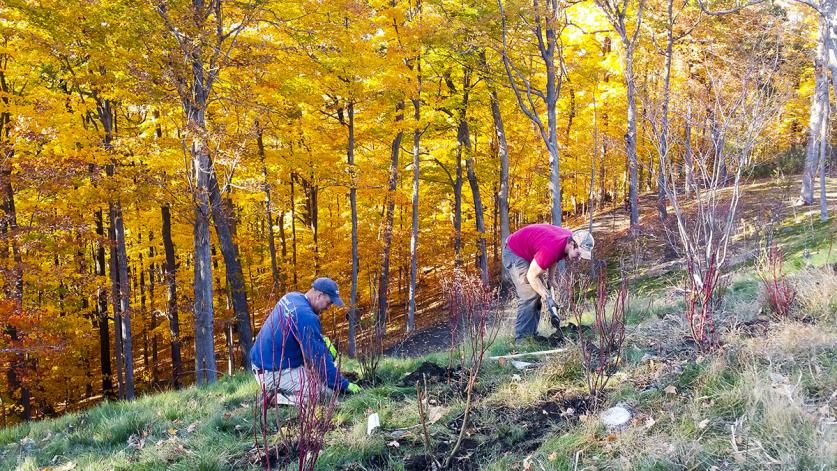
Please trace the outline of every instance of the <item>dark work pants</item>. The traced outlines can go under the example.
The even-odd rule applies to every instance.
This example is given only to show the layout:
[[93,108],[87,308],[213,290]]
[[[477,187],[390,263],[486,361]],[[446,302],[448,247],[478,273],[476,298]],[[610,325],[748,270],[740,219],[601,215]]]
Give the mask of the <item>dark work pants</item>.
[[503,265],[508,276],[514,285],[518,298],[518,311],[515,326],[515,343],[519,342],[528,337],[536,335],[542,306],[541,297],[532,287],[526,278],[530,263],[517,255],[504,244],[502,255]]

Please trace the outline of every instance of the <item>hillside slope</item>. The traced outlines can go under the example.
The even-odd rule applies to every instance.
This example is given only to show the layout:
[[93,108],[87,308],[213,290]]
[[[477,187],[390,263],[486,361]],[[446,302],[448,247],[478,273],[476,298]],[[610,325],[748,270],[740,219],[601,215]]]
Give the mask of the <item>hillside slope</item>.
[[[563,353],[526,359],[537,364],[521,372],[510,363],[486,361],[476,388],[475,411],[460,449],[450,464],[455,469],[749,469],[837,469],[837,275],[831,266],[837,261],[837,248],[831,248],[837,227],[787,205],[773,228],[774,240],[787,254],[786,269],[799,294],[792,319],[775,320],[768,316],[757,275],[745,258],[728,277],[728,287],[717,325],[722,344],[713,352],[700,354],[686,336],[677,270],[654,272],[632,282],[627,314],[629,322],[624,362],[609,385],[601,409],[621,403],[634,417],[623,431],[608,431],[600,422],[587,394],[580,354],[572,342]],[[0,469],[259,469],[263,463],[254,447],[255,382],[249,373],[224,378],[213,386],[149,395],[129,403],[104,403],[86,411],[0,431]],[[380,383],[356,395],[342,398],[317,469],[428,469],[414,383],[403,377],[419,368],[431,372],[429,364],[448,365],[447,351],[410,359],[385,358],[378,372]],[[463,398],[442,374],[429,384],[431,415],[428,433],[435,457],[443,457],[451,448],[462,424]],[[506,319],[489,355],[501,355],[514,351]],[[372,411],[380,414],[381,428],[367,437],[367,417]],[[531,342],[516,352],[542,350],[549,347]],[[345,359],[343,369],[359,371],[358,363]],[[618,235],[609,246],[614,250],[620,246]]]

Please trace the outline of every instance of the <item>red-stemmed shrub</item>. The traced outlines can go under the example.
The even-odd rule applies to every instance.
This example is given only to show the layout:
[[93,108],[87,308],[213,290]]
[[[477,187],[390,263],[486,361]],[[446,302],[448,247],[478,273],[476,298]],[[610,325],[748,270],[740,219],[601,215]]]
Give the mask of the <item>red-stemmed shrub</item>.
[[795,288],[787,279],[783,271],[784,255],[782,250],[772,246],[765,254],[760,264],[758,272],[763,284],[765,297],[768,305],[774,317],[778,320],[785,319],[790,317],[797,293]]
[[[449,366],[453,368],[453,361],[458,360],[460,373],[457,389],[464,389],[465,403],[462,423],[458,437],[445,460],[444,467],[448,467],[458,450],[469,425],[469,419],[473,403],[473,394],[481,367],[487,351],[496,338],[498,331],[499,323],[490,316],[497,302],[497,291],[482,283],[481,277],[456,269],[452,275],[442,280],[442,287],[447,299],[450,316],[449,321],[452,331],[455,327],[462,334],[453,336],[449,358]],[[457,339],[461,336],[462,340]]]
[[687,263],[687,271],[686,286],[684,290],[685,314],[690,334],[695,343],[701,351],[709,351],[715,348],[717,344],[715,325],[715,316],[720,309],[725,290],[716,261],[713,255],[704,269],[700,269],[697,264]]
[[[577,300],[571,297],[569,309],[574,316],[578,327],[578,345],[585,373],[588,390],[594,401],[594,407],[597,407],[602,393],[622,360],[625,335],[625,305],[628,295],[628,285],[627,278],[623,278],[611,304],[610,314],[607,308],[608,297],[606,270],[599,270],[597,286],[593,301],[594,321],[592,332],[586,333],[582,326],[583,310]],[[577,293],[585,292],[583,280],[576,281],[574,275],[568,273],[567,289],[575,289]]]

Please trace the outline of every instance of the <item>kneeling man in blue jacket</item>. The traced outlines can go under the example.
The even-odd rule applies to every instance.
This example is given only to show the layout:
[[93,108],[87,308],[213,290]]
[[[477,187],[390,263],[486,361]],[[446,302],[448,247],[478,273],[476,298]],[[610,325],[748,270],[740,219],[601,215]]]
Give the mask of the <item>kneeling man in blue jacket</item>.
[[336,282],[329,278],[317,278],[306,293],[292,292],[282,297],[260,329],[249,355],[253,371],[262,392],[269,403],[274,400],[279,404],[297,404],[300,398],[312,393],[311,387],[317,388],[316,394],[327,389],[343,392],[357,393],[362,388],[343,377],[334,364],[335,349],[327,338],[322,336],[319,315],[333,305],[343,307]]

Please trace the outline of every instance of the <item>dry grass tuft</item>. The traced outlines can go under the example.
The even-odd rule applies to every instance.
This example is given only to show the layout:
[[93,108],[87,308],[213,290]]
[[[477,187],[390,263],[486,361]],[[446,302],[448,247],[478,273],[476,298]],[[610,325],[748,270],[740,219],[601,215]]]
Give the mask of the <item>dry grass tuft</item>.
[[541,402],[548,392],[554,385],[547,376],[535,371],[535,373],[526,375],[521,374],[520,380],[513,379],[497,388],[492,394],[485,399],[485,404],[503,406],[513,409],[524,408]]
[[837,319],[837,274],[828,266],[823,267],[806,269],[794,276],[798,293],[797,300],[803,316],[810,316],[822,322],[834,323]]
[[799,358],[801,354],[815,352],[822,349],[837,348],[837,328],[832,326],[802,323],[802,322],[787,321],[771,325],[768,335],[752,339],[750,349],[756,354],[766,357],[790,355]]
[[837,460],[837,444],[834,440],[834,425],[821,422],[806,403],[806,399],[801,386],[780,378],[770,377],[763,371],[750,368],[742,374],[742,389],[746,394],[746,413],[730,426],[732,442],[738,450],[733,452],[755,467],[778,466],[782,469],[830,469]]

